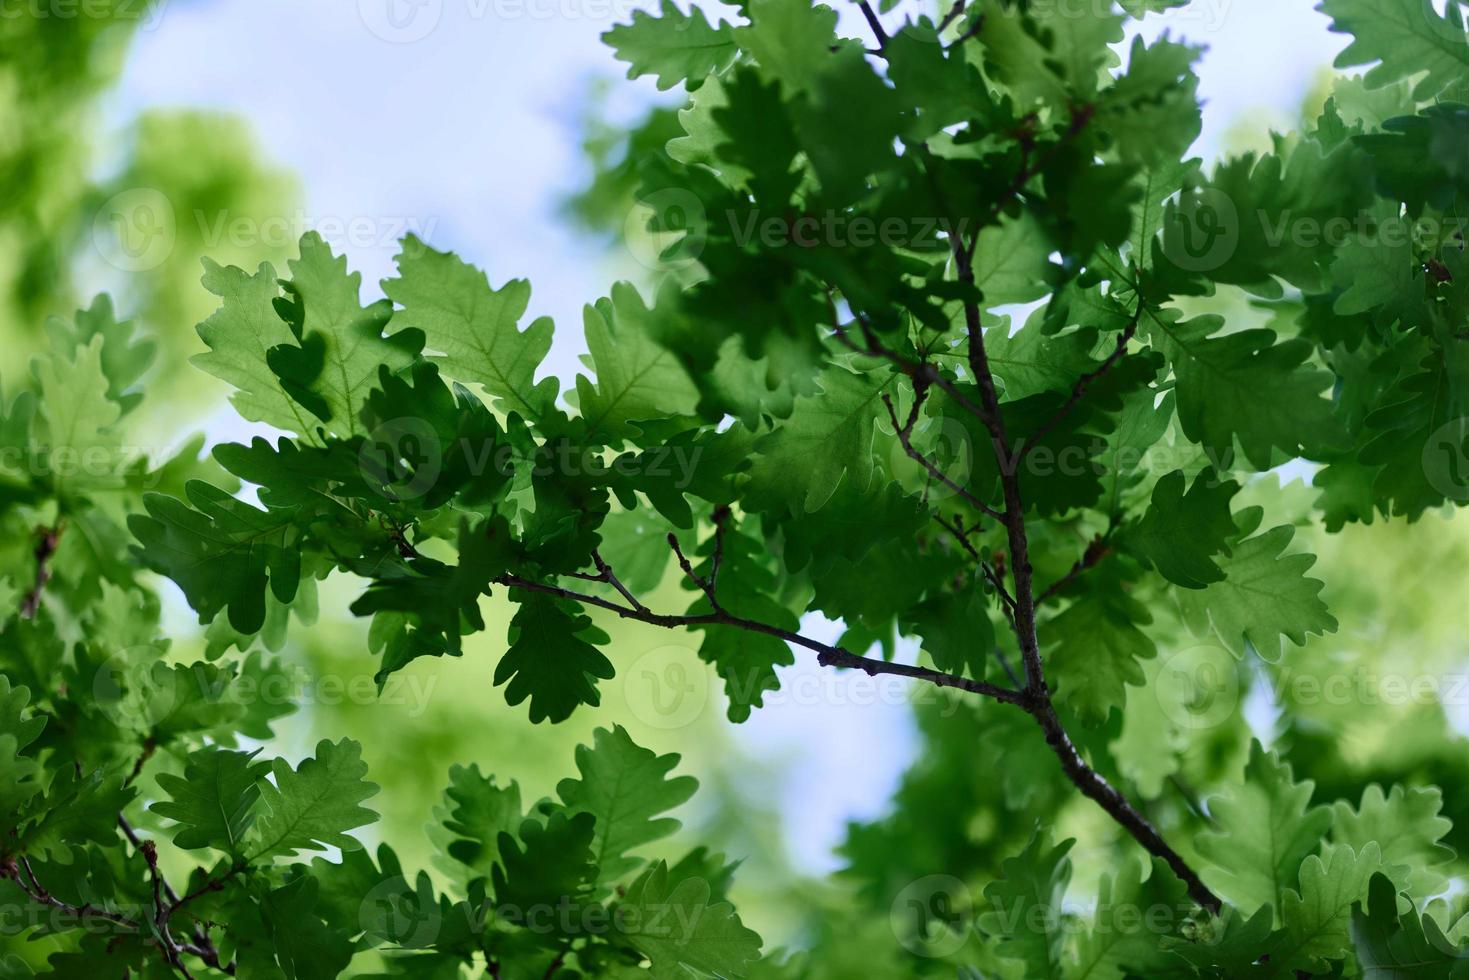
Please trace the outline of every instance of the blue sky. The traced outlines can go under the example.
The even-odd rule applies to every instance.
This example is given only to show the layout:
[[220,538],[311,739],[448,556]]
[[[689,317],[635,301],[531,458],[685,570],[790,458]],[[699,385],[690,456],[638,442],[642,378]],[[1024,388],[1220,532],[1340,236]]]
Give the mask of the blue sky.
[[[549,314],[561,325],[549,368],[566,379],[577,369],[581,304],[603,295],[628,259],[585,239],[557,215],[558,202],[586,175],[578,135],[589,83],[624,74],[598,36],[634,9],[629,0],[170,0],[139,37],[109,114],[118,127],[144,107],[218,107],[247,117],[271,158],[301,176],[309,222],[365,221],[372,232],[346,248],[371,291],[390,271],[396,233],[413,229],[439,248],[452,248],[488,271],[493,283],[524,276],[533,283],[532,314]],[[780,794],[792,851],[810,871],[832,867],[828,849],[842,837],[845,820],[877,814],[916,746],[907,709],[889,693],[840,699],[818,694],[819,667],[800,657],[787,678],[788,690],[806,689],[758,712],[736,735],[751,753],[785,762]],[[1190,8],[1146,22],[1141,33],[1150,38],[1166,30],[1210,47],[1200,69],[1206,126],[1197,151],[1208,158],[1240,140],[1257,143],[1270,127],[1290,125],[1310,87],[1343,44],[1306,0],[1195,0]],[[614,86],[613,120],[629,119],[659,95],[648,79]],[[866,31],[851,4],[841,4],[847,34]],[[811,623],[814,633],[835,635],[834,626]]]

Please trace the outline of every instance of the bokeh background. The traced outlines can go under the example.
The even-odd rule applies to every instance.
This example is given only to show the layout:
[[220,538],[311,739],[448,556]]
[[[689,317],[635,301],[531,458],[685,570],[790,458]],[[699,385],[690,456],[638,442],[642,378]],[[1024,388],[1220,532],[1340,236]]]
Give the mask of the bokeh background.
[[[559,327],[547,369],[569,380],[579,368],[581,308],[621,277],[648,284],[635,209],[616,170],[630,132],[661,106],[666,130],[680,93],[658,93],[649,78],[630,82],[598,36],[636,9],[623,0],[95,0],[6,2],[0,15],[0,379],[12,385],[44,338],[44,323],[103,292],[165,342],[145,409],[152,447],[173,447],[201,429],[212,443],[249,434],[227,405],[223,385],[186,364],[202,347],[192,328],[214,305],[198,282],[200,256],[246,266],[285,259],[301,232],[315,228],[348,257],[374,299],[406,231],[486,268],[494,284],[522,276],[533,283],[532,315],[552,315]],[[932,704],[921,729],[903,684],[834,685],[806,657],[787,672],[782,692],[741,727],[727,725],[717,684],[700,671],[690,640],[632,623],[608,622],[620,676],[604,687],[604,704],[556,728],[531,726],[489,683],[506,616],[492,599],[489,630],[468,642],[463,660],[415,663],[381,699],[362,695],[375,666],[365,647],[365,625],[348,614],[352,583],[338,580],[323,592],[317,626],[293,632],[286,655],[342,682],[346,696],[305,689],[279,753],[299,756],[325,732],[364,741],[384,820],[369,831],[393,839],[406,864],[426,865],[431,846],[423,831],[450,763],[461,762],[520,779],[531,798],[550,792],[593,727],[624,723],[643,745],[682,752],[704,790],[684,811],[686,832],[745,860],[735,894],[747,919],[773,944],[801,944],[802,909],[845,899],[826,874],[842,867],[849,823],[882,819],[908,768],[940,739],[969,737]],[[1197,154],[1209,158],[1268,145],[1270,128],[1291,126],[1320,105],[1331,60],[1344,44],[1306,0],[1200,0],[1139,27],[1149,38],[1166,31],[1209,47],[1199,70],[1206,107]],[[1337,595],[1352,601],[1385,569],[1408,577],[1426,548],[1462,552],[1464,535],[1433,528],[1352,531],[1357,540],[1323,555],[1323,568],[1338,562]],[[1411,625],[1447,650],[1458,643],[1452,630],[1420,604]],[[199,630],[180,600],[169,614],[184,649]],[[977,745],[947,745],[947,760],[983,768]],[[1246,706],[1268,736],[1273,712],[1267,697]],[[839,0],[846,34],[866,32],[855,8]],[[682,603],[675,576],[664,574],[656,599]],[[1378,535],[1373,567],[1360,560],[1364,535]],[[1361,620],[1379,630],[1391,617],[1365,606]],[[837,624],[808,623],[811,634],[833,639]]]

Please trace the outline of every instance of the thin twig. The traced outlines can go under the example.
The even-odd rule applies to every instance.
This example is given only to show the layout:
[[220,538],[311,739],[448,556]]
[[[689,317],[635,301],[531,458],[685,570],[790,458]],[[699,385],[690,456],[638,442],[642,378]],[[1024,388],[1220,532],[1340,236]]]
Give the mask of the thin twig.
[[1023,688],[1023,683],[1010,663],[1002,648],[997,645],[994,650],[994,654],[1008,678],[1016,688]]
[[[157,747],[157,741],[150,735],[144,740],[141,753],[135,762],[129,775],[124,782],[125,787],[132,784],[141,773],[148,760],[152,757]],[[135,847],[138,842],[134,841]]]
[[608,610],[621,617],[665,628],[679,628],[720,625],[776,637],[786,642],[816,652],[820,665],[859,669],[872,676],[886,674],[907,677],[992,698],[1008,704],[1022,704],[1021,694],[994,685],[930,669],[864,658],[837,646],[821,642],[792,631],[736,616],[724,611],[698,615],[668,615],[630,608],[600,597],[525,579],[507,572],[494,581],[503,586],[546,594]]
[[188,980],[193,980],[192,975],[184,963],[170,930],[168,920],[174,901],[165,901],[164,892],[172,890],[166,888],[157,860],[156,845],[151,841],[143,841],[138,849],[147,863],[152,881],[154,905],[154,925],[164,959]]
[[[117,823],[127,839],[136,851],[142,854],[145,844],[138,836],[135,830],[123,815],[118,814]],[[161,882],[170,905],[176,905],[179,899],[175,891],[166,881]],[[149,841],[147,846],[152,846]]]
[[[1012,451],[986,351],[977,303],[971,299],[964,302],[970,370],[978,387],[984,412],[982,419],[990,434],[996,461],[999,466],[1005,503],[1004,520],[1012,565],[1011,571],[1015,586],[1015,620],[1020,642],[1027,689],[1044,697],[1045,681],[1036,635],[1033,602],[1031,598],[1032,577],[1023,505],[1016,471],[1012,465]],[[972,284],[974,279],[971,257],[961,240],[955,239],[952,250],[960,280]]]
[[985,14],[981,13],[970,24],[964,31],[945,47],[945,51],[953,50],[972,38],[976,37],[983,28],[985,21]]
[[936,27],[936,33],[940,34],[964,12],[967,4],[967,0],[957,0],[947,13],[941,18]]
[[[232,966],[221,965],[218,952],[204,927],[196,922],[192,930],[193,941],[189,943],[176,943],[178,949],[198,956],[209,966],[233,974],[234,970]],[[182,903],[177,893],[166,879],[160,875],[157,879],[161,884],[163,892],[168,901],[163,918],[165,926]],[[118,825],[134,849],[141,853],[145,845],[124,815],[118,814]],[[155,861],[149,865],[157,873]],[[152,847],[151,841],[147,846]]]
[[599,573],[599,579],[609,584],[635,608],[642,608],[641,604],[616,576],[611,566],[603,559],[598,550],[594,550],[591,555]]
[[211,946],[202,946],[197,943],[178,943],[180,951],[189,953],[198,957],[211,967],[232,976],[236,975],[236,965],[234,961],[227,963],[221,963],[218,951]]
[[721,504],[715,507],[712,516],[712,522],[715,528],[714,546],[709,579],[710,591],[717,594],[717,584],[719,572],[723,561],[724,539],[727,521],[732,513],[729,505]]
[[[1222,904],[1187,862],[1162,837],[1153,825],[1117,790],[1085,762],[1067,734],[1057,714],[1046,680],[1037,636],[1036,603],[1024,506],[1019,483],[1018,456],[1009,439],[987,354],[977,298],[971,294],[963,303],[970,372],[980,393],[980,419],[990,432],[1004,495],[1004,519],[1014,584],[1016,634],[1020,645],[1025,681],[1019,704],[1035,719],[1068,778],[1085,795],[1096,802],[1149,852],[1165,861],[1186,886],[1190,896],[1204,908],[1217,913]],[[972,286],[975,281],[972,246],[956,235],[950,242],[958,280]],[[992,214],[997,215],[1009,198],[1019,194],[1035,171],[1029,154],[1007,193],[994,203]],[[1074,111],[1066,140],[1080,132],[1092,115],[1090,106]]]
[[915,381],[915,400],[906,422],[900,423],[891,397],[884,392],[882,399],[898,439],[908,456],[925,468],[928,474],[977,510],[997,521],[1003,521],[1002,514],[943,473],[930,459],[912,444],[911,435],[927,395],[927,385]]
[[934,521],[947,530],[971,557],[978,563],[984,563],[983,557],[969,539],[969,535],[978,528],[965,529],[960,518],[956,517],[951,523],[941,515],[935,514]]
[[1008,618],[1013,629],[1017,627],[1017,604],[1015,599],[1011,597],[998,572],[988,563],[983,563],[982,566],[985,577],[1000,596],[1004,604]]
[[1006,614],[1013,629],[1015,621],[1014,617],[1015,601],[1005,586],[1002,578],[991,564],[987,562],[968,539],[968,535],[956,517],[955,523],[948,522],[941,516],[935,515],[934,519],[952,535],[971,556],[980,567],[984,576],[990,583],[1002,600]]
[[888,361],[917,385],[921,383],[938,387],[966,411],[978,418],[983,418],[983,409],[970,398],[931,364],[912,361],[893,351],[878,344],[860,345],[853,341],[840,321],[834,300],[833,289],[828,286],[828,302],[834,338],[855,353],[882,358]]
[[179,899],[169,910],[171,915],[203,896],[210,893],[222,890],[226,883],[245,870],[248,866],[246,862],[240,860],[226,872],[208,880],[198,888]]
[[1110,529],[1107,534],[1099,535],[1089,543],[1084,553],[1063,576],[1053,583],[1040,594],[1036,601],[1039,606],[1062,591],[1081,574],[1101,562],[1111,551],[1108,541]]
[[1020,449],[1019,456],[1021,460],[1062,422],[1078,405],[1087,393],[1091,385],[1108,373],[1124,356],[1128,345],[1136,332],[1142,308],[1140,304],[1139,311],[1118,337],[1114,349],[1100,366],[1079,378],[1065,402]]
[[1217,914],[1223,905],[1197,874],[1165,840],[1147,819],[1117,790],[1085,762],[1067,735],[1048,697],[1037,702],[1031,712],[1043,729],[1047,742],[1060,761],[1069,779],[1089,798],[1096,802],[1149,852],[1165,861],[1177,877],[1186,885],[1189,895],[1201,906]]
[[394,543],[401,557],[405,559],[415,559],[423,557],[417,549],[406,537],[405,529],[394,523],[389,529],[389,540]]
[[54,897],[40,884],[26,857],[22,855],[13,859],[7,859],[0,867],[0,878],[9,878],[32,900],[58,910],[79,920],[91,919],[105,921],[140,934],[143,930],[139,924],[128,917],[86,904],[72,905]]
[[73,905],[57,898],[41,885],[26,855],[19,855],[0,863],[0,878],[10,879],[32,900],[62,912],[79,921],[93,920],[106,922],[139,935],[148,942],[157,942],[168,964],[183,976],[192,980],[192,975],[178,954],[185,953],[197,956],[208,965],[232,976],[237,971],[234,963],[222,964],[211,940],[200,930],[195,931],[193,942],[177,943],[167,929],[168,920],[187,899],[179,900],[158,867],[154,842],[141,840],[125,818],[119,814],[118,825],[128,840],[143,857],[150,870],[154,895],[156,937],[144,935],[148,932],[142,924],[126,916],[87,904]]
[[859,0],[859,6],[871,29],[877,41],[877,49],[876,53],[881,54],[885,51],[889,38],[879,19],[867,0]]
[[58,519],[55,526],[38,528],[39,540],[34,551],[36,570],[32,586],[24,596],[20,609],[20,617],[26,619],[33,619],[39,610],[45,588],[52,576],[50,561],[55,554],[65,525],[63,520]]
[[675,534],[670,532],[667,536],[668,543],[676,556],[678,563],[685,574],[705,595],[715,612],[721,612],[721,607],[713,586],[707,581],[696,574],[690,561],[683,552]]

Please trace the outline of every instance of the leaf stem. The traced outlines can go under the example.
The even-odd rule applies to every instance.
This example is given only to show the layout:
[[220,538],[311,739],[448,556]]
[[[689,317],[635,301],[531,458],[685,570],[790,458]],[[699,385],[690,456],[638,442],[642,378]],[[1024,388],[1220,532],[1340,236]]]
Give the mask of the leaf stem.
[[54,526],[37,528],[39,539],[34,552],[36,570],[33,584],[24,597],[20,609],[20,617],[26,619],[33,619],[39,610],[44,590],[52,576],[50,561],[57,551],[61,535],[65,527],[65,522],[59,518]]
[[1088,545],[1084,553],[1063,576],[1054,582],[1040,594],[1036,601],[1037,605],[1043,604],[1048,600],[1062,591],[1083,573],[1098,564],[1111,553],[1111,547],[1107,542],[1108,534],[1096,536]]
[[927,395],[928,385],[915,379],[915,399],[906,421],[899,423],[894,405],[890,396],[884,392],[882,399],[900,443],[909,457],[924,467],[928,474],[975,509],[997,521],[1003,521],[1003,515],[947,476],[924,454],[912,444],[911,435]]
[[617,577],[612,568],[603,558],[598,550],[594,550],[592,554],[593,561],[598,569],[600,580],[610,584],[633,608],[645,608]]
[[889,37],[868,0],[859,0],[859,6],[873,33],[877,43],[877,54],[884,53]]
[[1138,312],[1134,314],[1131,321],[1118,337],[1114,349],[1100,366],[1078,379],[1066,401],[1051,418],[1047,420],[1019,451],[1018,456],[1021,460],[1071,413],[1083,399],[1092,384],[1101,378],[1119,362],[1124,355],[1128,344],[1136,333],[1142,308],[1140,303]]
[[631,608],[604,598],[526,579],[509,572],[496,578],[495,582],[506,587],[541,593],[611,611],[624,618],[668,629],[713,625],[720,625],[776,637],[786,642],[816,652],[821,665],[862,670],[870,676],[885,674],[912,678],[943,687],[961,690],[1017,705],[1022,703],[1022,694],[995,685],[923,667],[870,659],[792,631],[733,615],[723,609],[700,615],[672,615],[656,613],[646,608]]
[[[1086,796],[1097,803],[1151,854],[1162,859],[1185,884],[1192,899],[1211,912],[1218,912],[1222,904],[1197,874],[1163,838],[1154,826],[1114,787],[1087,764],[1067,734],[1055,708],[1045,676],[1037,632],[1036,599],[1018,465],[1021,458],[1010,442],[986,351],[977,293],[963,300],[970,371],[981,395],[978,416],[989,432],[999,469],[1005,507],[1003,518],[1010,554],[1014,594],[1013,624],[1020,645],[1025,681],[1019,705],[1035,719],[1068,778]],[[973,246],[957,234],[951,238],[952,255],[959,281],[974,285]],[[1089,106],[1074,112],[1067,139],[1079,133],[1091,116]],[[1095,375],[1108,368],[1120,358],[1132,335],[1123,333],[1113,354]],[[1019,195],[1032,172],[1029,161],[1017,176],[1008,196]],[[1072,406],[1084,396],[1088,381],[1083,379],[1066,405]],[[1005,201],[996,202],[996,214]]]

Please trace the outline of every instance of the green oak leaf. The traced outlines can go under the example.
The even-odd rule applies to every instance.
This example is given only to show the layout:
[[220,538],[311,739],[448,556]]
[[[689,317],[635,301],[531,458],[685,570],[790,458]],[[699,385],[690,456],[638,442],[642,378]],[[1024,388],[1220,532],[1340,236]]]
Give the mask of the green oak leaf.
[[1141,18],[1150,13],[1163,13],[1170,9],[1184,6],[1189,0],[1119,0],[1120,6],[1131,16]]
[[383,281],[384,294],[402,308],[394,314],[394,325],[423,332],[432,359],[439,363],[445,374],[458,380],[483,386],[504,412],[517,412],[532,423],[542,421],[553,412],[559,383],[554,377],[535,382],[534,373],[552,347],[553,321],[544,317],[533,320],[523,331],[518,327],[529,305],[531,290],[526,280],[511,280],[495,290],[484,273],[450,253],[436,251],[411,234],[404,239],[397,259],[398,277]]
[[[1262,949],[1267,948],[1272,936],[1272,909],[1265,905],[1248,918],[1236,908],[1226,905],[1218,916],[1206,921],[1187,938],[1164,936],[1160,944],[1163,949],[1177,956],[1195,970],[1181,975],[1226,978],[1249,976],[1256,972]],[[1170,975],[1160,970],[1159,976]]]
[[874,375],[859,374],[834,365],[820,376],[820,394],[798,397],[791,418],[757,442],[746,498],[749,505],[761,510],[788,508],[796,514],[814,512],[829,500],[844,477],[859,489],[867,487],[874,471],[873,444],[876,420],[884,410],[879,398],[887,385]]
[[1078,936],[1075,968],[1067,976],[1092,980],[1122,980],[1127,976],[1163,974],[1172,963],[1172,956],[1160,947],[1157,927],[1165,915],[1178,916],[1191,906],[1183,884],[1162,860],[1155,858],[1147,864],[1128,859],[1116,873],[1104,875],[1098,888],[1095,915],[1092,926]]
[[610,297],[586,308],[584,317],[589,359],[597,380],[578,375],[576,387],[577,401],[584,427],[581,437],[591,444],[615,444],[638,433],[636,422],[694,414],[699,393],[688,373],[671,351],[657,343],[649,326],[651,314],[635,287],[628,283],[616,283]]
[[357,615],[396,613],[403,616],[398,637],[384,640],[384,662],[374,678],[381,688],[388,677],[419,656],[460,656],[463,635],[483,630],[485,624],[479,609],[479,598],[488,592],[492,582],[508,570],[510,529],[502,517],[477,528],[462,522],[458,533],[459,563],[453,566],[419,555],[395,564],[376,562],[361,571],[377,573],[364,593],[349,607]]
[[614,666],[597,647],[608,642],[608,637],[570,603],[541,594],[513,590],[511,596],[520,605],[509,625],[509,648],[502,656],[493,676],[495,686],[505,685],[505,701],[513,706],[529,699],[529,717],[533,724],[548,720],[556,724],[566,719],[579,704],[594,705],[601,703],[595,680],[614,677]]
[[482,775],[477,764],[469,767],[452,766],[449,773],[450,783],[445,792],[447,812],[442,825],[455,839],[447,844],[447,853],[451,858],[488,879],[499,858],[499,837],[501,833],[515,834],[525,819],[518,784],[513,780],[503,787],[497,785],[495,777]]
[[1209,314],[1179,323],[1177,312],[1148,313],[1146,317],[1154,345],[1166,355],[1177,380],[1177,411],[1185,435],[1207,448],[1218,465],[1228,462],[1236,440],[1248,461],[1263,470],[1288,456],[1320,454],[1336,437],[1330,402],[1321,395],[1330,382],[1330,376],[1308,364],[1312,346],[1298,339],[1276,343],[1276,335],[1268,329],[1252,329],[1216,336],[1224,321]]
[[832,49],[837,43],[835,31],[838,19],[836,11],[829,6],[804,0],[751,0],[747,8],[751,24],[734,29],[734,36],[741,49],[753,57],[768,80],[778,80],[786,91],[793,94],[806,90],[832,60]]
[[1152,618],[1145,606],[1102,577],[1115,574],[1116,564],[1109,560],[1097,568],[1099,584],[1042,627],[1041,635],[1050,645],[1049,661],[1054,670],[1057,697],[1078,713],[1089,725],[1104,722],[1112,709],[1124,707],[1127,686],[1141,686],[1146,679],[1140,662],[1154,658],[1157,652],[1153,641],[1138,627],[1150,623]]
[[1333,804],[1334,816],[1332,840],[1362,851],[1375,843],[1382,851],[1382,872],[1392,878],[1396,887],[1418,901],[1425,901],[1440,891],[1444,883],[1444,865],[1454,858],[1454,850],[1440,841],[1452,830],[1452,822],[1441,814],[1443,795],[1437,787],[1406,787],[1395,784],[1386,795],[1378,784],[1372,783],[1364,790],[1358,807],[1340,799]]
[[[35,855],[49,855],[59,863],[70,864],[75,856],[74,851],[85,843],[110,844],[116,839],[117,816],[136,794],[136,789],[125,782],[124,775],[98,769],[84,775],[77,766],[66,766],[57,771],[41,797],[33,802],[35,817],[19,834],[16,847]],[[0,735],[0,759],[6,755],[5,743],[14,737]]]
[[910,611],[904,619],[904,627],[920,637],[923,649],[940,671],[984,680],[995,660],[996,634],[989,610],[989,601],[977,590],[970,590],[962,595],[947,593],[924,600]]
[[1375,89],[1403,79],[1421,77],[1415,82],[1414,98],[1426,102],[1450,84],[1460,81],[1469,69],[1469,36],[1465,30],[1462,12],[1457,2],[1448,3],[1445,14],[1440,15],[1429,0],[1322,0],[1317,9],[1332,18],[1331,31],[1353,34],[1354,40],[1336,57],[1335,66],[1345,68],[1376,63],[1366,74],[1366,84]]
[[498,839],[500,862],[493,870],[494,894],[499,905],[513,907],[524,913],[539,906],[555,906],[562,901],[580,898],[597,873],[592,851],[595,817],[587,812],[571,814],[557,809],[544,824],[533,819],[524,821],[518,831],[518,837],[502,830]]
[[13,686],[8,678],[0,673],[0,734],[14,737],[16,750],[22,750],[32,743],[46,726],[47,720],[45,716],[25,709],[30,699],[30,690],[23,686]]
[[286,393],[279,378],[267,363],[267,351],[297,343],[296,335],[275,306],[281,295],[275,268],[263,262],[253,276],[238,267],[222,267],[205,257],[203,287],[221,299],[220,309],[197,326],[199,336],[210,349],[194,357],[191,363],[236,388],[230,401],[243,418],[309,437],[317,424],[311,413]]
[[987,69],[1027,110],[1038,103],[1061,111],[1095,94],[1108,71],[1120,62],[1111,47],[1123,39],[1124,17],[1108,4],[1074,9],[1038,5],[1024,11],[1010,10],[985,17],[976,36],[986,50]]
[[677,819],[657,816],[686,802],[697,789],[697,781],[691,777],[668,778],[668,774],[679,761],[678,754],[660,756],[635,744],[624,728],[616,725],[612,730],[596,729],[592,746],[577,746],[576,762],[582,778],[561,780],[556,790],[569,811],[590,813],[596,820],[592,851],[601,882],[615,881],[638,867],[642,861],[628,852],[674,833],[681,824]]
[[0,830],[9,836],[31,815],[29,804],[43,789],[43,769],[36,759],[21,755],[17,737],[13,732],[0,733]]
[[1316,974],[1330,970],[1329,961],[1342,959],[1351,948],[1349,929],[1353,905],[1367,896],[1369,881],[1381,866],[1381,853],[1375,841],[1363,847],[1360,853],[1345,845],[1331,845],[1322,858],[1312,854],[1303,861],[1299,871],[1300,889],[1286,891],[1281,909],[1284,935],[1271,944],[1269,955],[1272,969],[1285,977],[1292,970]]
[[1318,596],[1325,584],[1305,573],[1317,562],[1314,555],[1285,553],[1296,531],[1285,524],[1236,543],[1227,557],[1216,560],[1225,577],[1201,590],[1191,590],[1177,594],[1180,606],[1197,635],[1212,629],[1227,648],[1240,657],[1249,646],[1270,663],[1280,660],[1283,637],[1302,647],[1308,635],[1335,632],[1338,623]]
[[265,622],[265,591],[267,582],[277,601],[291,603],[299,586],[301,554],[297,541],[298,533],[289,511],[282,515],[259,510],[202,481],[190,481],[185,487],[187,502],[160,494],[149,494],[142,498],[146,513],[130,515],[128,526],[141,545],[135,551],[146,566],[176,581],[204,624],[227,607],[231,626],[242,633],[254,634]]
[[285,760],[277,758],[271,763],[272,782],[260,782],[260,794],[265,806],[246,847],[250,862],[333,846],[351,850],[361,846],[346,832],[375,821],[378,814],[358,804],[376,794],[379,786],[366,780],[367,766],[361,757],[361,744],[346,738],[334,743],[324,739],[317,744],[314,757],[303,760],[294,771]]
[[1020,399],[1050,391],[1069,391],[1079,377],[1097,368],[1101,362],[1092,355],[1098,344],[1097,334],[1091,330],[1074,331],[1058,336],[1049,336],[1043,309],[1033,314],[1021,329],[1013,333],[1009,332],[1009,317],[1004,317],[992,325],[985,337],[986,355],[1007,399]]
[[151,811],[178,823],[173,838],[174,845],[187,849],[213,847],[238,859],[243,856],[241,848],[244,837],[257,816],[256,804],[260,797],[260,781],[271,766],[267,761],[253,761],[258,752],[241,752],[207,746],[189,755],[183,774],[159,773],[158,784],[170,798],[151,804]]
[[284,284],[288,299],[280,305],[286,310],[296,343],[270,348],[266,358],[291,396],[315,413],[332,433],[344,438],[363,433],[361,416],[367,397],[383,368],[394,373],[412,364],[425,339],[419,330],[400,330],[390,337],[382,335],[392,315],[392,305],[387,299],[361,307],[361,274],[348,272],[346,256],[334,256],[329,245],[314,231],[301,238],[299,258],[287,262],[293,277]]
[[1001,876],[984,889],[987,911],[980,916],[981,927],[999,936],[998,955],[1022,963],[1027,977],[1060,979],[1067,975],[1064,960],[1066,937],[1062,903],[1073,870],[1068,854],[1075,841],[1067,840],[1053,846],[1047,834],[1036,832],[1023,852],[1001,862]]
[[[705,635],[698,656],[714,666],[724,682],[728,702],[727,715],[732,722],[746,722],[754,708],[762,706],[764,692],[780,689],[775,667],[795,663],[790,646],[778,636],[750,633],[728,625],[708,624],[694,627]],[[766,623],[776,628],[794,631],[800,627],[799,619],[769,593],[776,580],[765,560],[767,554],[759,541],[739,528],[730,526],[724,533],[721,565],[715,589],[721,608],[732,615]],[[712,573],[714,541],[710,540],[699,546],[704,559],[694,570],[706,578]],[[688,615],[704,615],[713,611],[706,595],[700,594],[688,611]]]
[[696,876],[675,881],[666,862],[657,861],[630,886],[614,919],[619,937],[650,960],[649,975],[656,980],[681,980],[691,974],[743,978],[760,954],[761,938],[745,926],[728,903],[710,901],[713,897],[709,882]]
[[1212,828],[1198,835],[1197,850],[1209,863],[1203,874],[1206,883],[1242,912],[1251,915],[1266,905],[1281,911],[1287,891],[1299,888],[1302,862],[1319,848],[1333,821],[1328,807],[1309,805],[1314,782],[1295,782],[1290,766],[1254,742],[1242,781],[1209,801]]
[[116,458],[121,441],[115,428],[122,415],[122,407],[107,396],[109,383],[103,364],[104,339],[98,336],[65,357],[59,353],[32,362],[38,390],[35,439],[57,465],[50,469],[57,496],[62,497],[75,493],[84,494],[90,489],[107,487],[120,481],[120,474],[113,474],[113,467],[97,468],[94,464],[67,467],[64,462],[68,457],[80,460],[94,459],[99,453],[106,459]]
[[1437,922],[1430,916],[1420,914],[1411,900],[1407,901],[1407,911],[1399,913],[1399,895],[1387,874],[1378,873],[1371,878],[1365,907],[1361,902],[1353,909],[1350,930],[1353,947],[1363,975],[1374,980],[1460,980],[1469,974],[1469,959],[1446,938]]
[[1029,215],[1016,219],[1006,219],[979,232],[974,249],[975,285],[982,293],[988,306],[1027,302],[1042,298],[1048,292],[1047,277],[1050,255],[1054,250],[1043,225]]
[[97,338],[101,338],[101,369],[107,380],[106,396],[120,407],[121,413],[125,415],[140,404],[144,397],[137,385],[153,363],[157,352],[157,343],[153,338],[134,338],[134,322],[117,320],[111,298],[106,294],[99,294],[87,310],[78,310],[71,322],[58,317],[49,318],[46,325],[53,349],[74,358],[77,351],[88,346]]
[[1223,480],[1210,469],[1196,475],[1186,494],[1184,472],[1176,470],[1166,475],[1155,485],[1150,506],[1130,537],[1135,547],[1169,581],[1188,589],[1200,589],[1226,578],[1226,574],[1213,559],[1214,555],[1228,550],[1228,541],[1237,532],[1228,504],[1240,486],[1232,480]]
[[319,889],[318,881],[310,876],[301,876],[269,892],[261,903],[261,912],[269,930],[281,976],[289,980],[311,980],[339,975],[351,961],[354,951],[350,936],[344,931],[329,927],[316,913]]
[[685,14],[670,0],[662,0],[658,17],[641,10],[633,12],[630,23],[616,26],[602,35],[603,41],[615,50],[618,59],[629,63],[628,79],[650,74],[657,76],[658,90],[665,90],[684,82],[690,90],[697,89],[705,78],[718,73],[736,57],[737,49],[732,29],[722,21],[716,27],[710,25],[701,7],[691,6],[690,14]]

